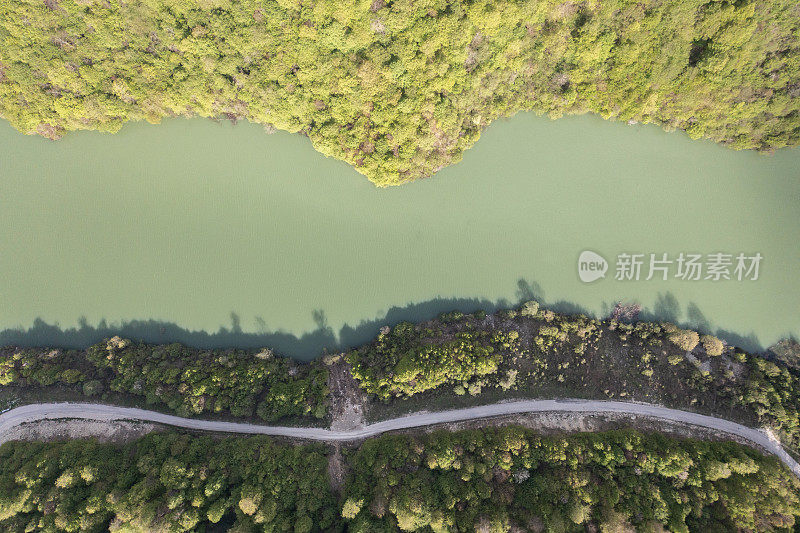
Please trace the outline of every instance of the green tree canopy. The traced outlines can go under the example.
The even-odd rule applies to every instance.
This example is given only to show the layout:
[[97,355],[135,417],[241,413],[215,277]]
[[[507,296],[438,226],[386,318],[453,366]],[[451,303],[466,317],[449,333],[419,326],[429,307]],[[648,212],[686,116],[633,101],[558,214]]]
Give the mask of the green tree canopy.
[[379,185],[393,185],[428,175],[460,158],[492,120],[524,109],[556,116],[590,112],[618,120],[654,123],[741,149],[771,150],[800,142],[800,64],[797,33],[800,21],[795,0],[651,0],[597,0],[578,2],[555,0],[426,0],[413,2],[377,0],[300,2],[291,0],[1,0],[0,19],[0,114],[21,131],[56,138],[71,130],[87,129],[114,132],[130,119],[157,122],[166,117],[194,115],[248,120],[308,136],[318,151],[346,161]]

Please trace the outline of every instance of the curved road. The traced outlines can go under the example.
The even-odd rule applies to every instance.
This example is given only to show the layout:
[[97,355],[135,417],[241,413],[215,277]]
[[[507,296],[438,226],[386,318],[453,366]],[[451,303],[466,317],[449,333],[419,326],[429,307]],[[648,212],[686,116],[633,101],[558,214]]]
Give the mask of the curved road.
[[147,410],[98,404],[68,403],[46,403],[21,406],[0,414],[0,443],[5,441],[5,435],[10,429],[20,425],[44,420],[67,419],[80,419],[107,422],[130,420],[156,423],[194,430],[234,433],[257,434],[326,441],[354,441],[378,435],[389,431],[500,416],[531,413],[567,413],[589,415],[630,415],[696,426],[739,437],[764,450],[777,456],[796,476],[800,477],[800,465],[783,448],[780,443],[765,432],[723,419],[649,404],[588,400],[520,400],[466,408],[434,412],[422,412],[363,426],[352,430],[336,431],[330,429],[274,426],[184,418]]

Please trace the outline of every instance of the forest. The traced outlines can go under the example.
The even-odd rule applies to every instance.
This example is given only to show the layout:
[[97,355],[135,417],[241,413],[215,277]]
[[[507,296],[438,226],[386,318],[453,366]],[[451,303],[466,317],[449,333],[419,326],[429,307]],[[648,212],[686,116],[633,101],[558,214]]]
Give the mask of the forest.
[[604,432],[546,438],[516,427],[497,429],[471,430],[454,433],[437,432],[419,437],[391,435],[366,442],[354,455],[342,513],[353,532],[390,531],[477,532],[494,533],[519,531],[583,532],[588,531],[615,532],[630,531],[687,533],[697,531],[790,531],[800,510],[799,481],[786,473],[778,461],[734,444],[671,439],[655,434],[651,435],[632,432]]
[[318,152],[346,161],[379,186],[393,185],[428,176],[459,159],[493,120],[526,110],[556,118],[569,114],[596,113],[607,119],[656,124],[668,130],[681,130],[693,138],[707,138],[731,148],[769,151],[800,143],[800,8],[795,0],[500,0],[357,0],[352,2],[277,0],[0,0],[0,115],[22,132],[56,139],[73,130],[118,131],[126,121],[146,120],[155,123],[169,117],[197,116],[249,121],[308,136]]
[[51,443],[9,442],[0,447],[0,530],[10,533],[29,531],[76,532],[210,531],[209,525],[229,526],[231,532],[266,531],[305,533],[329,529],[339,521],[336,503],[328,487],[326,450],[319,445],[293,446],[280,444],[268,438],[258,437],[218,439],[172,433],[150,435],[121,446],[84,440]]
[[178,344],[162,345],[148,345],[114,337],[84,350],[49,350],[8,347],[0,350],[0,388],[23,392],[38,399],[67,394],[66,398],[114,403],[131,398],[147,406],[169,410],[181,416],[216,415],[274,422],[282,419],[315,420],[326,418],[328,397],[327,370],[319,363],[302,364],[276,355],[269,349],[258,351],[236,350],[198,350]]
[[372,421],[416,410],[492,402],[515,397],[609,399],[646,402],[718,416],[749,425],[770,427],[792,449],[800,451],[800,366],[763,354],[750,354],[719,339],[667,323],[622,320],[612,317],[603,319],[557,313],[531,301],[516,309],[501,310],[491,315],[481,311],[471,314],[447,313],[434,320],[416,324],[404,323],[384,328],[372,342],[345,354],[353,374],[369,397],[367,408]]
[[0,446],[0,530],[12,533],[28,531],[103,532],[169,531],[174,532],[372,532],[411,531],[431,532],[594,531],[613,532],[636,526],[638,531],[790,531],[800,513],[800,482],[777,460],[731,442],[703,442],[628,431],[544,437],[518,427],[429,433],[421,436],[390,435],[370,440],[345,451],[346,478],[340,494],[330,487],[327,466],[332,452],[323,445],[292,445],[261,437],[214,437],[158,432],[125,444],[105,444],[87,440],[48,443],[10,442]]

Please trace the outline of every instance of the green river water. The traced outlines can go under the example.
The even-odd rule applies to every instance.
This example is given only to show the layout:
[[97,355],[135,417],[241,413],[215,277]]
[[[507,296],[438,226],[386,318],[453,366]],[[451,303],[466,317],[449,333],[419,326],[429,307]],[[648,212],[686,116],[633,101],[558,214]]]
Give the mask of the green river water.
[[[79,131],[57,142],[21,135],[4,122],[0,124],[0,325],[0,342],[80,345],[116,331],[154,341],[182,341],[200,345],[272,345],[287,354],[306,359],[323,349],[359,343],[373,336],[379,326],[403,319],[423,319],[453,308],[465,310],[508,304],[532,297],[561,309],[581,309],[601,316],[615,300],[638,300],[654,316],[700,327],[751,348],[764,347],[787,335],[800,336],[800,150],[791,148],[770,156],[732,151],[650,126],[629,126],[588,116],[551,121],[527,113],[493,124],[459,164],[442,170],[434,178],[391,189],[378,189],[344,163],[317,154],[306,138],[281,132],[268,136],[258,125],[175,119],[160,125],[130,124],[115,136]],[[618,253],[760,253],[763,257],[758,281],[675,280],[614,281],[614,261]],[[578,280],[577,257],[585,249],[600,253],[611,263],[605,278],[589,284]]]

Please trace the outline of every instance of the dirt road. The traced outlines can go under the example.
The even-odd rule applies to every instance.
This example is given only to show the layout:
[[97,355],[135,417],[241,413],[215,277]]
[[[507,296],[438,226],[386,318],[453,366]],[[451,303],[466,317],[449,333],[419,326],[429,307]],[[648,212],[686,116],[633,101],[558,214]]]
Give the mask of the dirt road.
[[524,400],[436,412],[422,412],[350,429],[330,429],[274,426],[184,418],[142,409],[98,404],[68,403],[50,403],[25,405],[0,414],[0,443],[4,442],[10,429],[44,420],[67,419],[109,422],[129,420],[154,423],[195,430],[245,434],[258,434],[333,442],[356,441],[391,431],[448,423],[516,414],[558,412],[590,415],[621,414],[696,426],[738,437],[776,456],[800,478],[800,465],[783,448],[780,443],[765,432],[719,418],[647,404],[606,401],[568,400]]

